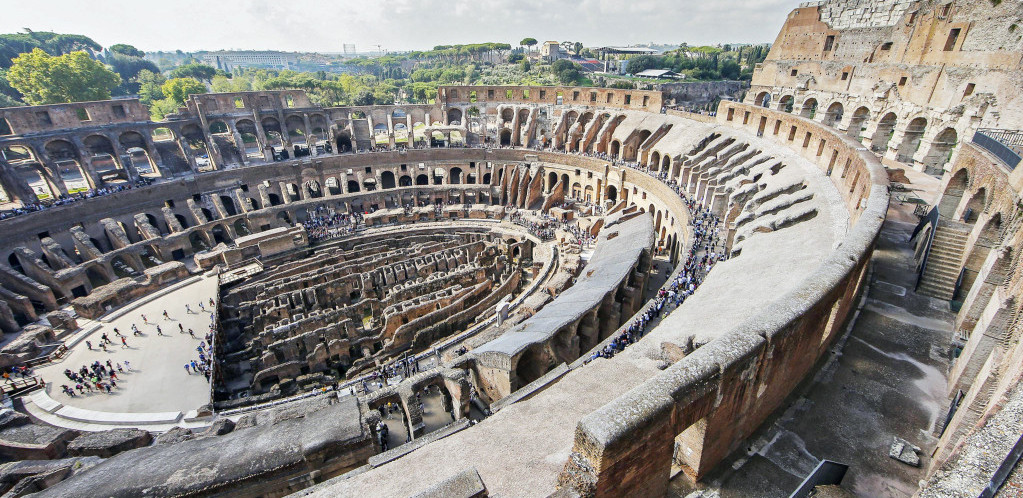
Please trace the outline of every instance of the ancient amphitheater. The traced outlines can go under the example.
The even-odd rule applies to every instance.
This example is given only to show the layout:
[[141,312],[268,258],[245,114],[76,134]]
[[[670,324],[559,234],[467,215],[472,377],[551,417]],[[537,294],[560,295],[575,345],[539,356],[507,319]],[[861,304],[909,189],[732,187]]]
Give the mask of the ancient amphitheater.
[[[0,490],[15,496],[518,496],[783,496],[807,475],[784,467],[760,484],[750,477],[778,439],[771,431],[799,418],[824,427],[833,413],[893,410],[910,419],[892,456],[917,461],[918,470],[889,457],[891,424],[860,425],[832,441],[881,439],[828,455],[815,443],[801,449],[821,460],[852,459],[845,485],[826,496],[978,496],[986,486],[1007,497],[1023,483],[1016,469],[1023,431],[1023,348],[1020,344],[1021,144],[1022,4],[992,1],[830,0],[803,4],[791,12],[766,61],[758,66],[745,102],[723,101],[714,116],[669,110],[660,92],[580,87],[441,86],[436,104],[319,108],[300,90],[191,95],[180,111],[157,123],[136,99],[0,109],[0,186],[9,203],[23,207],[0,221],[0,292],[1,366],[31,368],[5,382],[0,434]],[[874,400],[849,383],[835,406],[813,400],[834,379],[875,374],[893,384]],[[872,329],[883,314],[886,345],[903,346],[877,363],[855,362],[859,327]],[[73,386],[116,371],[112,394]],[[81,186],[96,194],[73,202],[49,202]],[[933,370],[937,385],[918,378]]]

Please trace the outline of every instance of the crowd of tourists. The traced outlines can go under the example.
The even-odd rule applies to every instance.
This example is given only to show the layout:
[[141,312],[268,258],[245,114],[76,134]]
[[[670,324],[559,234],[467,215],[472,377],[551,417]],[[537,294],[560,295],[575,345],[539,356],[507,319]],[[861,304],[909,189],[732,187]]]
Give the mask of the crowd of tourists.
[[334,212],[320,205],[303,224],[311,241],[315,242],[342,237],[352,233],[364,225],[363,216],[360,212],[342,213]]
[[127,183],[108,186],[96,189],[92,189],[72,194],[60,195],[51,200],[39,201],[35,203],[25,205],[21,207],[0,211],[0,220],[34,212],[43,211],[50,208],[72,204],[79,201],[109,195],[150,185],[152,181],[147,178],[141,177],[134,183]]

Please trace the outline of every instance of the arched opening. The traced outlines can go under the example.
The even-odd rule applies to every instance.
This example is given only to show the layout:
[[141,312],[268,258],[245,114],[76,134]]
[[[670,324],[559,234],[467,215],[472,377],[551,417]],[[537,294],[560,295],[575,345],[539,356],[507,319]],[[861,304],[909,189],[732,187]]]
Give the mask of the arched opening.
[[482,178],[482,183],[488,186],[491,182],[491,173],[485,173]]
[[514,117],[514,111],[510,108],[506,108],[501,111],[501,121],[507,123],[513,121]]
[[148,144],[142,135],[133,131],[129,131],[120,135],[119,141],[126,153],[127,164],[133,167],[136,172],[141,176],[150,177],[159,177],[160,173],[157,165],[151,155]]
[[953,152],[958,142],[958,135],[955,129],[951,128],[946,128],[939,133],[932,141],[931,146],[923,162],[928,172],[933,174],[940,173],[946,165],[950,163]]
[[224,195],[219,196],[219,197],[227,216],[234,216],[238,214],[238,213],[233,200],[231,197]]
[[236,127],[237,131],[241,137],[242,144],[236,144],[244,153],[248,157],[262,157],[262,151],[258,139],[256,127],[252,120],[244,119],[236,122]]
[[415,184],[418,185],[429,185],[429,180],[428,176],[424,174],[419,174],[421,175],[417,175]]
[[833,127],[840,123],[843,117],[844,107],[840,102],[833,102],[828,108],[824,120],[825,125]]
[[890,141],[893,135],[895,127],[897,123],[897,117],[894,112],[890,112],[879,120],[876,130],[871,139],[871,149],[875,152],[884,153],[887,149]]
[[805,100],[801,107],[800,116],[804,117],[808,119],[813,119],[816,115],[818,104],[817,100],[813,98],[809,98]]
[[457,126],[461,124],[462,118],[462,111],[456,108],[448,109],[447,115],[448,119],[448,124]]
[[358,182],[354,180],[350,180],[348,181],[347,182],[347,192],[352,193],[356,192],[360,192],[360,186]]
[[291,225],[291,219],[289,215],[286,211],[281,211],[275,216],[286,225]]
[[353,151],[353,145],[350,133],[346,130],[338,133],[336,139],[337,149],[338,153],[345,153]]
[[411,176],[407,175],[402,175],[399,179],[399,186],[404,187],[409,187],[413,185],[412,179]]
[[450,170],[449,184],[462,184],[462,176],[463,172],[462,169],[458,167],[455,167]]
[[284,144],[283,134],[281,128],[279,120],[273,117],[267,117],[262,119],[261,124],[269,146],[283,146]]
[[785,95],[787,96],[783,96],[779,102],[779,110],[788,113],[792,113],[794,109],[794,97],[790,95]]
[[612,141],[610,149],[610,155],[613,159],[617,159],[620,153],[621,146],[621,142],[617,139]]
[[540,354],[536,352],[535,348],[530,348],[523,352],[516,364],[515,373],[519,380],[518,387],[522,387],[542,377],[547,371],[547,367]]
[[381,175],[381,185],[383,189],[390,189],[395,188],[395,177],[393,172],[389,171],[384,171]]
[[242,217],[234,222],[234,226],[235,232],[238,236],[244,236],[251,235],[252,231],[249,224],[247,220]]
[[659,170],[660,164],[660,153],[656,151],[651,154],[648,162],[648,166],[651,170],[655,172]]
[[912,163],[914,156],[919,149],[921,141],[926,129],[927,121],[925,118],[919,117],[910,121],[904,133],[903,140],[898,148],[897,161],[907,163]]
[[512,134],[510,129],[502,129],[500,132],[500,144],[503,146],[507,146],[511,145],[511,138]]
[[962,168],[955,172],[949,180],[941,197],[938,204],[938,211],[941,216],[947,218],[953,218],[964,194],[969,184],[969,175],[966,168]]
[[547,189],[547,193],[551,193],[556,185],[558,180],[557,173],[552,171],[548,174]]
[[103,273],[98,270],[93,266],[91,266],[86,269],[86,275],[89,280],[90,284],[94,289],[110,283],[110,281]]
[[661,170],[665,172],[671,171],[670,170],[671,164],[671,160],[669,155],[665,155],[662,157]]
[[986,188],[980,188],[973,195],[964,207],[961,218],[962,222],[971,224],[976,223],[986,204]]
[[199,126],[193,124],[189,124],[182,127],[181,132],[186,147],[190,149],[191,155],[195,157],[197,169],[201,172],[210,171],[214,169],[206,139]]
[[81,168],[79,158],[78,149],[72,144],[65,140],[54,140],[47,143],[44,147],[48,156],[55,162],[57,169],[56,173],[59,179],[63,182],[68,193],[76,193],[88,190],[90,186],[87,176]]
[[854,112],[847,130],[847,135],[858,141],[861,140],[866,123],[870,115],[870,110],[866,107],[859,107]]
[[229,244],[231,240],[226,230],[223,226],[218,224],[212,227],[211,234],[215,243],[218,244],[222,243],[225,244]]
[[771,94],[765,91],[758,94],[755,100],[755,105],[767,108],[770,106],[771,100]]
[[607,198],[611,203],[613,205],[617,203],[618,199],[618,195],[616,187],[612,185],[607,185]]
[[305,120],[301,117],[296,115],[292,115],[285,118],[285,127],[290,140],[293,144],[298,143],[305,144],[307,141],[305,126]]
[[225,134],[230,132],[229,128],[224,121],[216,120],[209,123],[209,132],[212,134]]
[[201,252],[209,249],[209,245],[198,232],[193,232],[189,234],[189,241],[191,245],[193,253]]

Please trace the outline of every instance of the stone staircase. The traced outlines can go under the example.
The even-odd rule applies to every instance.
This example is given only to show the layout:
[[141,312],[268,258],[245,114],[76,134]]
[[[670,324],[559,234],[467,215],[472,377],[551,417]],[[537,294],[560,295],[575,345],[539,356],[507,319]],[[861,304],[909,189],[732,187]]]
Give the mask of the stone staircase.
[[938,224],[927,261],[918,289],[919,293],[944,300],[951,300],[961,269],[961,264],[965,247],[970,231],[971,225],[941,220]]

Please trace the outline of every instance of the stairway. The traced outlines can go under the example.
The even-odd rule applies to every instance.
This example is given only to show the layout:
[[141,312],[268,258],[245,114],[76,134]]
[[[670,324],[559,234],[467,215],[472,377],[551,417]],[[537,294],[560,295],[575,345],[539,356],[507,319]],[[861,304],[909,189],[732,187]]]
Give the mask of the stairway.
[[939,220],[926,264],[917,292],[946,301],[952,299],[956,283],[962,268],[961,264],[966,243],[971,229],[971,225],[941,220]]

